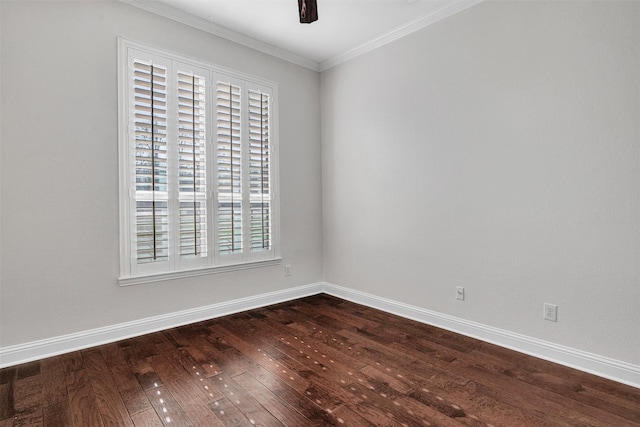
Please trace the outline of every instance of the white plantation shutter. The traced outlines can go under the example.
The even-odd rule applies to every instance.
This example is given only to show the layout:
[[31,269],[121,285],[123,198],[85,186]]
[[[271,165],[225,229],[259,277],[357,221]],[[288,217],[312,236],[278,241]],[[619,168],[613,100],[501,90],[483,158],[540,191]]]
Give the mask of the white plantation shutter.
[[120,110],[120,157],[121,283],[139,283],[160,278],[172,278],[259,265],[274,265],[278,263],[277,206],[274,195],[277,164],[275,128],[274,84],[120,40],[119,46],[120,60],[119,90]]
[[178,166],[179,208],[179,241],[180,255],[184,257],[189,256],[207,257],[207,199],[206,146],[206,108],[205,77],[179,71],[177,75]]
[[217,206],[218,252],[223,255],[242,253],[243,241],[242,152],[241,88],[229,82],[218,81],[216,87],[216,119],[217,135],[216,142]]
[[271,217],[270,166],[270,142],[269,123],[270,99],[269,95],[260,91],[248,90],[249,141],[249,177],[250,199],[250,246],[252,252],[271,250]]
[[135,156],[135,257],[138,264],[168,260],[169,252],[168,186],[167,137],[167,71],[164,67],[141,61],[135,61],[133,65],[133,133]]

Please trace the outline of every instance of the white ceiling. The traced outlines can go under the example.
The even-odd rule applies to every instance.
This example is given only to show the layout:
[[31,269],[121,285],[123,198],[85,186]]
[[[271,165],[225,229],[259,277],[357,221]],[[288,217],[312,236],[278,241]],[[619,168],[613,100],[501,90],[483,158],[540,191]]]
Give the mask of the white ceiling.
[[282,58],[319,71],[325,69],[405,35],[473,5],[482,0],[317,0],[319,21],[309,24],[299,24],[297,0],[122,0],[129,3]]

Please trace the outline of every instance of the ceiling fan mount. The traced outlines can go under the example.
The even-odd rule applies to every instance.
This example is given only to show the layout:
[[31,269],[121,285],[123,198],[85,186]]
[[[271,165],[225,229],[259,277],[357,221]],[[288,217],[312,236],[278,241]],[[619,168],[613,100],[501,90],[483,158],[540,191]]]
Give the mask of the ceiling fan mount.
[[317,8],[317,4],[316,0],[298,0],[299,11],[300,23],[311,23],[317,21],[318,17]]

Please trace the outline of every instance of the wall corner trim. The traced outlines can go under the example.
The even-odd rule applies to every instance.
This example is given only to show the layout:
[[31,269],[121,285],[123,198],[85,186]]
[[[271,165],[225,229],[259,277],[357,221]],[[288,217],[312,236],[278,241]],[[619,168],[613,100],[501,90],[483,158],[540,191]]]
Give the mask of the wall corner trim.
[[70,334],[45,339],[7,347],[0,348],[0,368],[11,366],[57,355],[121,340],[154,332],[223,316],[317,294],[323,291],[323,283],[316,283],[267,293],[161,315]]
[[456,0],[451,2],[446,6],[432,13],[420,17],[364,43],[338,55],[332,58],[327,59],[319,64],[319,71],[321,72],[329,69],[383,46],[406,36],[412,33],[423,29],[435,23],[484,1],[485,0]]
[[205,306],[71,334],[0,348],[0,368],[11,366],[162,330],[223,316],[317,294],[324,293],[356,303],[484,341],[506,348],[573,368],[635,387],[640,388],[640,366],[620,361],[553,343],[436,312],[326,282],[318,282],[310,284]]
[[363,292],[325,282],[323,286],[323,292],[356,303],[447,330],[549,361],[635,387],[640,388],[640,366],[624,362],[576,349],[519,334],[470,321],[384,298]]
[[119,1],[189,26],[255,50],[317,72],[320,71],[318,62],[300,56],[257,39],[223,27],[205,19],[196,16],[175,8],[168,4],[153,0],[119,0]]

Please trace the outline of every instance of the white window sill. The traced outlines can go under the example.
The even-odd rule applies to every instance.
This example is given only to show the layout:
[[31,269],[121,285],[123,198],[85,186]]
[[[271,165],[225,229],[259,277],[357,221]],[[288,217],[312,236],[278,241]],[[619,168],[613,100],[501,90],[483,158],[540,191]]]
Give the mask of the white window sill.
[[156,282],[191,277],[214,274],[264,267],[272,266],[281,264],[282,258],[273,258],[268,260],[254,261],[227,265],[215,266],[197,269],[167,272],[147,275],[119,277],[118,282],[120,286],[126,286]]

